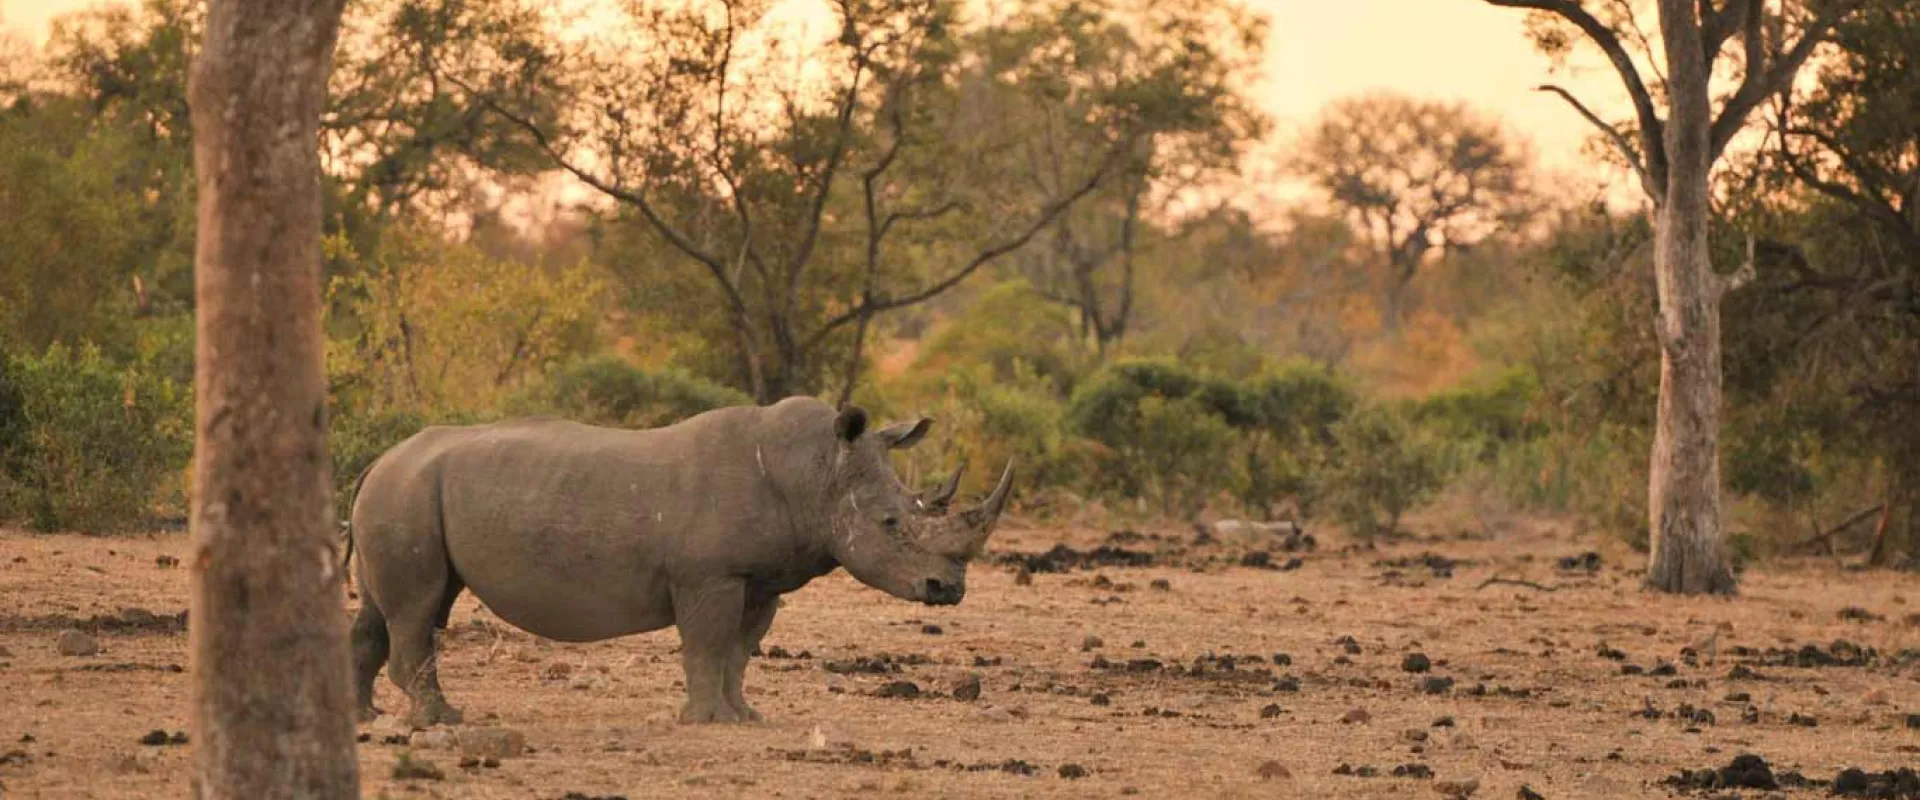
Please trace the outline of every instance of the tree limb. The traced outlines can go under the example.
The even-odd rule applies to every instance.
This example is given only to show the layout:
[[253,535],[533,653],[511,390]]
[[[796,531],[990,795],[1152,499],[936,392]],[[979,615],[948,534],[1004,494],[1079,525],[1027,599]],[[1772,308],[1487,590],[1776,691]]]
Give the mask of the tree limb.
[[879,297],[867,298],[853,308],[827,321],[809,337],[806,346],[810,349],[840,327],[859,319],[863,315],[901,308],[921,303],[952,288],[992,261],[1023,246],[1070,207],[1098,187],[1106,175],[1121,148],[1117,147],[1080,185],[1044,208],[1041,213],[1017,234],[980,250],[964,265],[946,277],[917,291],[894,298]]
[[1711,10],[1711,3],[1706,0],[1702,0],[1703,46],[1706,56],[1710,61],[1731,36],[1748,24],[1749,20],[1758,19],[1762,12],[1762,0],[1726,0],[1726,4],[1719,10]]
[[1799,69],[1839,22],[1858,8],[1862,0],[1843,0],[1825,8],[1807,25],[1798,42],[1768,63],[1764,30],[1759,13],[1749,12],[1743,22],[1747,62],[1745,76],[1733,96],[1728,99],[1711,126],[1710,139],[1710,158],[1716,158],[1744,125],[1748,114],[1767,97],[1786,90]]
[[1641,151],[1644,155],[1651,185],[1660,189],[1660,194],[1652,195],[1657,199],[1665,194],[1666,162],[1663,139],[1664,124],[1657,113],[1650,93],[1638,70],[1615,32],[1588,12],[1575,0],[1484,0],[1491,5],[1544,11],[1558,15],[1582,30],[1604,53],[1620,76],[1634,106],[1640,127]]

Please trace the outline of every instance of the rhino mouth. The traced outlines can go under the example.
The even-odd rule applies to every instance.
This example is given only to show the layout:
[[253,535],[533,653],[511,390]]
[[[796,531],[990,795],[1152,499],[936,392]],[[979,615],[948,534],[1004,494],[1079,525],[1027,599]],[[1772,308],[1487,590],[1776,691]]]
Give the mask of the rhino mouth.
[[965,589],[963,584],[953,583],[934,578],[930,578],[925,581],[921,589],[920,601],[929,606],[938,606],[957,605],[963,600]]

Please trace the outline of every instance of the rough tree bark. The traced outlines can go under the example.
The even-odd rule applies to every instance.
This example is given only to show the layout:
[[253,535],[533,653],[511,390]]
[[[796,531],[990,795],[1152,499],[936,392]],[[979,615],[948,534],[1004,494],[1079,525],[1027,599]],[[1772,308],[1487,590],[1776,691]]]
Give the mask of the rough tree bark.
[[190,90],[198,183],[196,424],[190,648],[194,796],[200,798],[350,798],[358,795],[346,628],[334,532],[321,321],[321,202],[317,131],[344,0],[210,0],[204,45],[193,69]]
[[[1649,511],[1651,558],[1646,587],[1674,593],[1732,594],[1736,586],[1725,551],[1720,492],[1719,435],[1722,382],[1720,306],[1723,293],[1752,277],[1751,243],[1748,262],[1736,273],[1722,277],[1712,269],[1708,238],[1712,210],[1709,183],[1712,166],[1761,100],[1787,89],[1793,76],[1838,20],[1858,6],[1859,0],[1844,0],[1821,7],[1792,46],[1771,39],[1781,34],[1767,19],[1765,0],[1659,0],[1658,11],[1667,79],[1667,114],[1664,119],[1617,32],[1573,0],[1485,0],[1492,5],[1533,9],[1553,14],[1574,25],[1605,54],[1622,79],[1636,112],[1637,140],[1604,120],[1561,87],[1539,87],[1564,99],[1622,152],[1655,207],[1657,313],[1653,325],[1660,344],[1662,364],[1655,437],[1650,456]],[[1736,35],[1744,44],[1745,68],[1738,88],[1715,110],[1709,82],[1717,54]]]

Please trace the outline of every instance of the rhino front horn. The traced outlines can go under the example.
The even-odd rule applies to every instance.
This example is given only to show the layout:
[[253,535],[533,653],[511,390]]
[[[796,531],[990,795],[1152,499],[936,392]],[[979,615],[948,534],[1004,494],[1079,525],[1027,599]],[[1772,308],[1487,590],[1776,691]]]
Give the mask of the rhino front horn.
[[1013,481],[1014,465],[1010,458],[995,488],[982,504],[967,513],[967,522],[975,527],[983,537],[990,532],[1010,497]]

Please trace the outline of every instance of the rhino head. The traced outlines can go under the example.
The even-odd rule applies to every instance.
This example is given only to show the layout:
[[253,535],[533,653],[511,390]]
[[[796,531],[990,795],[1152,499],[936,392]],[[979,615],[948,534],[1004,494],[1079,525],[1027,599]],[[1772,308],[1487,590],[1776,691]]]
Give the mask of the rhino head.
[[981,504],[956,512],[950,506],[959,484],[959,470],[942,488],[930,494],[918,494],[904,487],[888,463],[888,452],[917,445],[933,422],[925,418],[869,430],[867,414],[859,408],[849,408],[835,417],[835,456],[828,479],[830,504],[829,551],[858,580],[900,598],[935,605],[958,604],[964,596],[967,563],[981,552],[1011,494],[1013,463],[1009,462],[993,492]]

